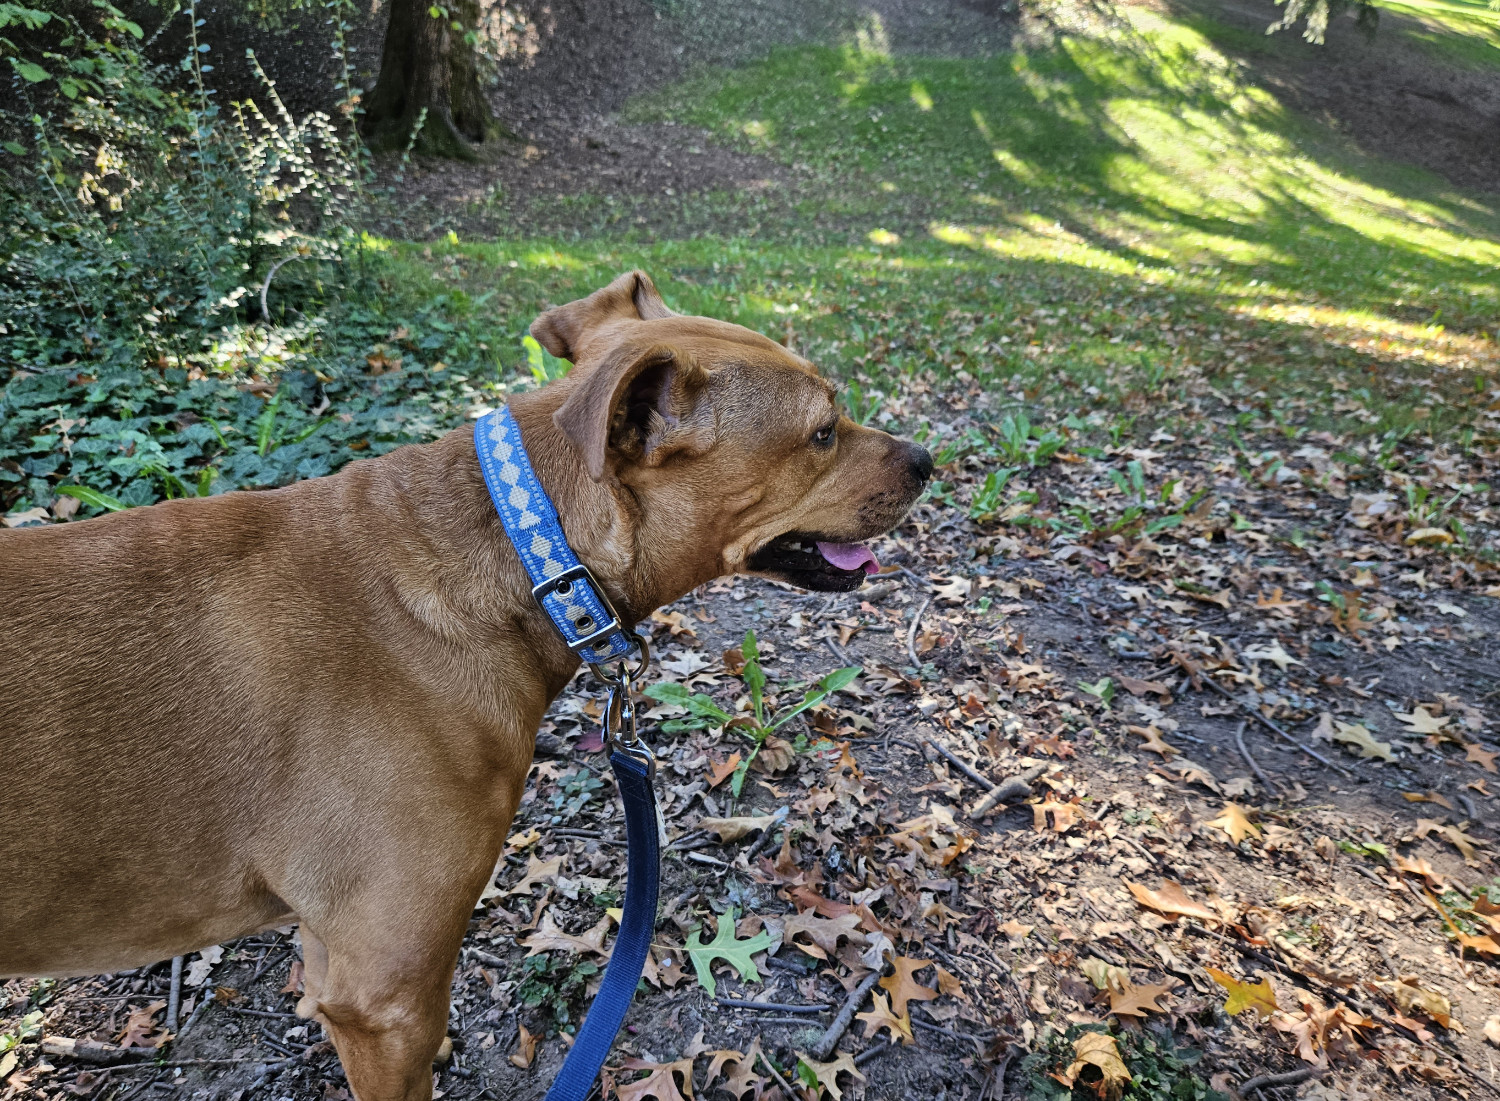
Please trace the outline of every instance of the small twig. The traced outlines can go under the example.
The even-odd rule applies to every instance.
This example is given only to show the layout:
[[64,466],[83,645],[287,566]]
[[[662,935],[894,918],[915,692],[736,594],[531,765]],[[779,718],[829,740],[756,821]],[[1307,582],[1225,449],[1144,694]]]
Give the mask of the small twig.
[[721,868],[728,868],[732,866],[726,862],[695,851],[685,853],[684,859],[697,863],[708,865]]
[[882,1041],[854,1057],[855,1066],[861,1067],[891,1050],[896,1046],[889,1041]]
[[848,655],[832,638],[825,636],[824,641],[828,648],[838,661],[847,667],[851,664],[851,660]]
[[892,572],[901,574],[914,581],[925,590],[931,584],[929,580],[921,577],[906,567],[898,567]]
[[787,1003],[761,1002],[728,998],[717,998],[718,1004],[728,1007],[753,1010],[808,1014],[816,1014],[834,1009],[833,1004],[807,1004],[803,1005]]
[[180,955],[173,957],[171,964],[171,979],[165,1021],[166,1031],[175,1034],[178,1030],[183,977],[184,957]]
[[1313,1077],[1319,1068],[1308,1066],[1280,1074],[1266,1074],[1255,1076],[1244,1083],[1238,1090],[1242,1096],[1261,1089],[1299,1084]]
[[783,824],[789,815],[789,808],[781,807],[773,815],[774,821],[767,825],[759,837],[745,854],[745,862],[747,866],[751,865],[758,855],[772,846],[777,831],[777,827]]
[[995,790],[997,785],[954,754],[934,738],[927,736],[923,736],[923,740],[937,752],[987,792]]
[[923,667],[917,655],[915,648],[915,639],[922,618],[932,601],[932,597],[928,596],[914,615],[908,631],[906,640],[907,650],[914,667],[919,670]]
[[762,1065],[767,1069],[782,1088],[788,1099],[798,1096],[792,1087],[770,1061],[762,1050],[759,1054]]
[[272,967],[292,952],[292,947],[285,947],[273,951],[269,950],[246,985],[252,985],[257,981]]
[[224,1009],[235,1014],[275,1019],[291,1019],[297,1017],[296,1013],[273,1011],[258,1010],[225,1005]]
[[1246,746],[1244,736],[1249,721],[1242,721],[1235,732],[1235,742],[1243,759],[1259,779],[1269,796],[1275,796],[1279,794],[1280,790],[1251,755]]
[[198,1021],[204,1014],[209,1006],[213,1003],[214,998],[205,993],[181,1027],[174,1036],[174,1041],[180,1040]]
[[[1194,666],[1192,670],[1200,674],[1199,679],[1215,691],[1241,708],[1245,713],[1316,761],[1350,779],[1354,778],[1353,774],[1343,767],[1293,737],[1254,707],[1244,701],[1217,682],[1211,674],[1198,669]],[[1193,664],[1183,659],[1189,666]]]
[[876,969],[866,976],[848,996],[842,1008],[821,1039],[815,1049],[815,1057],[820,1061],[826,1061],[849,1026],[856,1012],[881,976],[881,969]]

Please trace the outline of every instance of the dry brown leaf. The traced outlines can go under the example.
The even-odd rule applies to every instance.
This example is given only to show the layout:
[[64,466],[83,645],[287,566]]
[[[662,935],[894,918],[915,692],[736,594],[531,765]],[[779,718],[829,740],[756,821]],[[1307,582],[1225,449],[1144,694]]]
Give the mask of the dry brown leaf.
[[1157,753],[1165,759],[1180,754],[1181,750],[1165,741],[1160,730],[1153,725],[1145,726],[1129,725],[1126,730],[1145,739],[1139,748],[1143,750]]
[[1130,984],[1129,972],[1126,968],[1112,964],[1092,956],[1081,964],[1080,968],[1093,984],[1096,990],[1124,991]]
[[520,1025],[516,1052],[509,1056],[510,1063],[520,1069],[527,1069],[531,1064],[534,1058],[538,1038],[529,1031],[524,1025]]
[[829,1062],[820,1062],[799,1051],[795,1053],[800,1063],[806,1066],[814,1075],[821,1089],[829,1093],[836,1101],[840,1101],[843,1093],[837,1082],[838,1074],[847,1072],[860,1082],[865,1081],[865,1077],[856,1066],[852,1055],[847,1052],[840,1052],[837,1058]]
[[913,979],[914,973],[931,965],[931,961],[898,956],[891,960],[895,973],[879,980],[879,985],[891,993],[891,1002],[896,1014],[903,1016],[908,1014],[907,1004],[910,1000],[927,1001],[937,998],[939,994],[937,990],[925,986]]
[[737,841],[752,832],[766,829],[778,820],[778,816],[773,814],[762,816],[743,816],[727,818],[702,818],[698,824],[700,828],[716,835],[721,843]]
[[159,1048],[172,1037],[165,1029],[159,1029],[154,1021],[155,1015],[166,1008],[167,1002],[159,1000],[131,1011],[123,1029],[116,1039],[120,1047]]
[[692,1096],[692,1082],[693,1060],[688,1058],[669,1063],[660,1064],[632,1058],[624,1061],[624,1068],[631,1070],[645,1070],[650,1072],[646,1077],[631,1083],[616,1083],[615,1094],[619,1101],[645,1101],[648,1097],[660,1101],[685,1101],[677,1082],[677,1075],[681,1075],[686,1086],[688,1098]]
[[1466,864],[1473,866],[1478,866],[1476,840],[1457,827],[1432,819],[1418,818],[1414,833],[1419,838],[1425,838],[1430,833],[1435,833],[1442,837],[1459,850]]
[[1441,717],[1433,716],[1425,706],[1417,706],[1409,713],[1396,712],[1394,716],[1410,726],[1412,733],[1429,734],[1436,734],[1442,731],[1449,723],[1450,719],[1445,716]]
[[543,915],[536,930],[528,937],[516,943],[528,948],[528,957],[547,951],[560,949],[580,953],[592,953],[602,956],[608,955],[603,946],[611,921],[608,915],[603,916],[596,925],[583,933],[577,935],[565,933],[556,923],[552,910],[548,909]]
[[[829,920],[806,912],[787,917],[783,932],[783,940],[814,958],[827,959],[836,953],[838,940],[843,937],[855,946],[862,947],[868,944],[868,938],[859,929],[861,918],[857,913],[851,911]],[[804,936],[813,943],[805,944],[794,938]]]
[[1034,831],[1047,831],[1049,827],[1049,813],[1051,817],[1051,830],[1056,833],[1064,833],[1085,818],[1083,810],[1078,804],[1058,801],[1053,792],[1048,791],[1042,803],[1032,805],[1034,820]]
[[1465,746],[1466,752],[1466,761],[1477,764],[1483,769],[1491,773],[1500,773],[1500,768],[1497,768],[1496,761],[1500,757],[1500,753],[1487,751],[1478,743],[1469,743]]
[[554,881],[560,873],[564,860],[562,856],[543,861],[534,854],[529,854],[527,868],[522,878],[510,889],[503,893],[507,896],[518,894],[530,894],[533,886]]
[[1115,1037],[1103,1032],[1088,1031],[1081,1034],[1074,1042],[1074,1061],[1059,1074],[1062,1083],[1070,1088],[1078,1081],[1092,1088],[1097,1095],[1106,1101],[1118,1101],[1132,1078],[1120,1055]]
[[714,789],[732,776],[743,758],[739,752],[734,752],[727,761],[722,762],[710,761],[708,786],[710,790]]
[[775,735],[767,737],[755,759],[755,768],[771,775],[791,767],[796,757],[795,747],[789,742]]
[[1444,1028],[1450,1028],[1452,1006],[1447,997],[1435,991],[1422,987],[1414,979],[1402,978],[1394,982],[1375,981],[1374,985],[1391,996],[1398,1008],[1408,1015],[1415,1011],[1419,1011]]
[[1177,915],[1193,917],[1212,922],[1222,922],[1222,917],[1216,911],[1189,898],[1180,884],[1170,880],[1164,880],[1161,890],[1152,891],[1139,884],[1124,879],[1125,884],[1132,894],[1142,905],[1167,915]]
[[1226,803],[1220,817],[1210,822],[1209,825],[1224,831],[1236,845],[1248,837],[1258,837],[1262,834],[1259,827],[1251,823],[1244,808],[1234,803]]
[[910,1044],[914,1041],[909,1013],[896,1014],[892,1012],[885,996],[879,993],[872,993],[872,1001],[874,1007],[873,1011],[856,1014],[856,1018],[865,1023],[864,1038],[868,1039],[878,1035],[883,1028],[889,1031],[891,1042]]
[[1483,1027],[1483,1034],[1489,1042],[1500,1047],[1500,1013],[1487,1019]]
[[1120,1016],[1131,1016],[1142,1017],[1148,1012],[1166,1012],[1163,1008],[1156,1004],[1156,999],[1170,992],[1178,983],[1170,982],[1163,984],[1148,984],[1137,986],[1128,983],[1123,991],[1109,991],[1110,1012]]

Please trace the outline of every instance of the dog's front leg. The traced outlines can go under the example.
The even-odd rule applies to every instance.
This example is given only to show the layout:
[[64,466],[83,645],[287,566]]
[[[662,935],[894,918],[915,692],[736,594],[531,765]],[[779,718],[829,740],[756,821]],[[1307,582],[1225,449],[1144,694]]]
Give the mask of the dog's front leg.
[[442,923],[448,928],[425,928],[415,915],[368,915],[353,928],[340,928],[321,934],[302,927],[306,993],[297,1006],[298,1015],[317,1018],[330,1033],[357,1101],[429,1101],[432,1091],[432,1064],[446,1031],[452,978],[464,927],[463,921]]

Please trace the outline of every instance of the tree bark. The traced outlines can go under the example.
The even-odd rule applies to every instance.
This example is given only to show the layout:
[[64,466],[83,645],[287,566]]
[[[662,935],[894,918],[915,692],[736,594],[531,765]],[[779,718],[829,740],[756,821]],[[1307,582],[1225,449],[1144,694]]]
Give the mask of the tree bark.
[[[479,85],[476,52],[453,23],[469,29],[478,25],[479,0],[447,0],[447,15],[435,17],[430,14],[431,0],[391,0],[390,18],[384,41],[380,71],[360,125],[370,147],[377,150],[405,149],[410,141],[415,152],[467,160],[483,159],[486,146],[507,132],[495,119]],[[420,118],[421,130],[412,138]]]

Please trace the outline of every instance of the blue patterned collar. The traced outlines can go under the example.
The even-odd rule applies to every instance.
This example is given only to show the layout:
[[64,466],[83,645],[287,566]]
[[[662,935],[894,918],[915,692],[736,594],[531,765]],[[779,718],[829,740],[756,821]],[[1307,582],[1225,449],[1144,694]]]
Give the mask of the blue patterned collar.
[[474,441],[484,480],[504,528],[532,582],[533,595],[569,648],[584,661],[596,665],[627,656],[638,647],[637,637],[622,624],[601,584],[572,551],[554,506],[531,465],[516,422],[507,407],[484,415],[475,425]]

